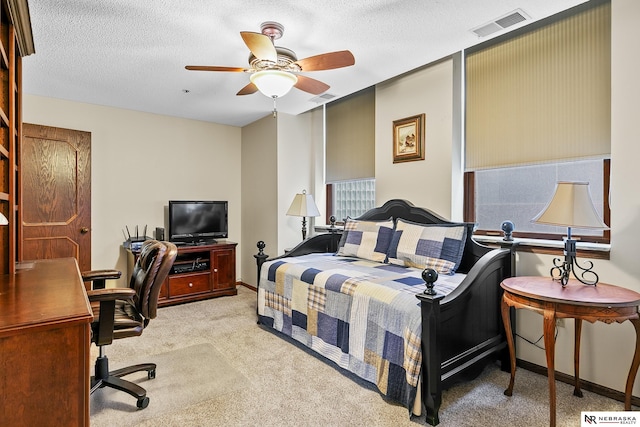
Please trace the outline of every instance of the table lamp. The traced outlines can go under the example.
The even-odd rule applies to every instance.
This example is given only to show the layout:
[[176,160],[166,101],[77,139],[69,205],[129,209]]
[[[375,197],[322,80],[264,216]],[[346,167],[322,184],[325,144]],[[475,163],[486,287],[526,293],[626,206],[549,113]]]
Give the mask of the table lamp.
[[316,217],[321,215],[311,195],[306,194],[306,189],[300,193],[296,194],[293,201],[286,214],[285,215],[302,217],[302,237],[304,241],[306,238],[306,217]]
[[[590,195],[588,182],[558,182],[553,197],[546,207],[536,216],[531,221],[535,223],[549,225],[564,226],[568,228],[567,236],[564,240],[564,261],[560,258],[555,258],[550,272],[553,279],[560,281],[563,287],[567,285],[571,273],[582,283],[588,285],[596,285],[599,279],[597,274],[593,270],[593,264],[590,260],[584,262],[585,268],[576,262],[576,240],[571,237],[572,228],[598,229],[602,230],[609,229],[597,213]],[[581,271],[576,275],[576,268]]]

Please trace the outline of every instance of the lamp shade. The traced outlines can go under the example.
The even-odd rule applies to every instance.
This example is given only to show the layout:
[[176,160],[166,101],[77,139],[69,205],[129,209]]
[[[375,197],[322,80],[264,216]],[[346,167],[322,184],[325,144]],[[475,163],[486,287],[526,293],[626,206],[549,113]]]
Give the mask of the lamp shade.
[[304,189],[303,192],[295,195],[294,199],[289,208],[286,214],[290,216],[309,217],[316,217],[321,215],[316,205],[312,196],[307,194]]
[[588,182],[558,182],[553,197],[549,203],[537,216],[532,219],[533,223],[591,229],[608,229],[608,226],[602,221],[595,208],[590,195]]
[[297,82],[297,77],[293,74],[289,72],[277,70],[263,70],[255,73],[250,76],[250,81],[257,87],[260,92],[269,97],[276,98],[283,96],[288,93]]
[[0,212],[0,225],[8,225],[8,220],[4,214]]

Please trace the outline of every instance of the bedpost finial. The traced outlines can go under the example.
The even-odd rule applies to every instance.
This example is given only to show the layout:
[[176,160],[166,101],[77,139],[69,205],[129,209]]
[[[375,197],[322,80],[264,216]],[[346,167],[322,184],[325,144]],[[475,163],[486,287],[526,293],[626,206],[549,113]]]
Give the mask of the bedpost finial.
[[431,268],[425,268],[422,273],[422,277],[426,284],[427,289],[424,292],[424,294],[431,295],[436,295],[436,291],[434,289],[434,282],[436,282],[438,278],[438,274],[437,271]]
[[336,229],[335,225],[336,219],[337,218],[333,215],[331,215],[329,219],[330,223],[330,225],[329,229],[330,233],[335,233]]
[[265,241],[258,241],[257,243],[257,247],[259,250],[259,255],[262,255],[263,253],[263,251],[266,246],[267,245],[263,242]]

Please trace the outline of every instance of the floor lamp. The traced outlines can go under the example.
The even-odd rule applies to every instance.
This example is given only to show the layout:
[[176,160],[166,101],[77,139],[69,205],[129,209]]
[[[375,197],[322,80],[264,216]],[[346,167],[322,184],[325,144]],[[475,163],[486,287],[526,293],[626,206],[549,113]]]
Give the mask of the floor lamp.
[[316,217],[321,215],[311,195],[306,194],[306,189],[300,193],[296,194],[293,201],[286,214],[289,216],[293,216],[302,217],[302,239],[306,240],[306,217]]
[[[593,263],[585,260],[583,268],[576,260],[576,241],[571,234],[572,228],[579,228],[605,230],[609,227],[601,220],[594,206],[590,195],[588,182],[558,182],[553,196],[550,202],[537,216],[532,219],[534,223],[547,225],[564,226],[568,228],[567,236],[564,242],[564,261],[560,258],[555,258],[550,272],[553,279],[560,281],[563,287],[567,285],[571,272],[579,282],[589,285],[596,285],[599,279],[597,274],[593,270]],[[579,275],[575,273],[577,268],[579,271]]]

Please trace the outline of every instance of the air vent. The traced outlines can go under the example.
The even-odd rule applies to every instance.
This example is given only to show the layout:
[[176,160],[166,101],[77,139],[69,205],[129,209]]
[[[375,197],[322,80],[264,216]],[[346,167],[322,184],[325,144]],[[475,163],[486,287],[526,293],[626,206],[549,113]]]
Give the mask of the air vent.
[[327,101],[336,97],[337,96],[329,93],[325,93],[320,95],[319,95],[311,99],[310,101],[317,103],[322,103]]
[[496,23],[501,27],[506,28],[516,24],[525,21],[527,18],[521,13],[515,10],[515,12],[497,20],[496,19]]
[[471,30],[473,32],[479,37],[485,37],[499,31],[527,20],[531,18],[521,9],[518,9],[493,21]]

